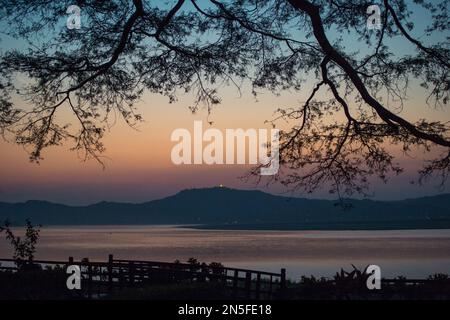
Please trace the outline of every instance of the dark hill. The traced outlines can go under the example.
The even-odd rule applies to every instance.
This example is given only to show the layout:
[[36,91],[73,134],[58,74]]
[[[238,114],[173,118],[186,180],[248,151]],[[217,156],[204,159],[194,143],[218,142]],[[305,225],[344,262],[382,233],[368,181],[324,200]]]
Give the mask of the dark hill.
[[0,203],[0,220],[8,219],[15,224],[23,224],[27,217],[35,223],[46,225],[119,224],[201,224],[216,228],[285,229],[341,229],[450,228],[450,194],[396,201],[346,200],[353,208],[344,210],[334,201],[277,196],[259,191],[250,191],[225,188],[187,189],[163,199],[137,204],[125,203],[103,202],[87,206],[70,206],[41,201],[29,201],[22,203]]

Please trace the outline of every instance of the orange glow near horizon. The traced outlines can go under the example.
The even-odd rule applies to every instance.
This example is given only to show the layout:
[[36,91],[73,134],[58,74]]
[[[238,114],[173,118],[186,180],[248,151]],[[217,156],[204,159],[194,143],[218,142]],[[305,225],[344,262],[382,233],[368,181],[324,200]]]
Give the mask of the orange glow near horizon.
[[[188,109],[190,99],[188,95],[181,97],[177,103],[169,104],[167,98],[157,95],[145,95],[137,106],[144,119],[134,130],[119,120],[106,134],[104,140],[106,151],[103,159],[106,165],[106,170],[93,160],[85,162],[81,161],[74,152],[69,151],[70,146],[66,145],[50,148],[43,153],[44,159],[40,164],[30,163],[27,152],[20,146],[0,140],[0,201],[21,201],[29,199],[41,199],[73,203],[90,203],[102,200],[127,201],[139,202],[172,194],[183,188],[216,186],[221,183],[230,187],[253,189],[253,183],[245,183],[239,179],[251,166],[202,165],[176,166],[171,162],[170,153],[175,143],[170,141],[171,132],[178,128],[185,128],[192,131],[194,120],[203,120],[205,130],[208,126],[207,119],[213,121],[213,127],[223,130],[227,129],[270,128],[264,121],[272,119],[274,111],[280,107],[295,107],[304,102],[314,83],[310,83],[299,93],[283,93],[278,97],[268,93],[260,95],[257,102],[249,93],[244,93],[243,97],[238,97],[237,92],[227,88],[222,92],[223,102],[213,110],[208,118],[206,110],[201,110],[193,116]],[[424,106],[422,102],[424,95],[417,93],[407,102],[408,110],[402,113],[412,122],[422,118],[444,120],[450,120],[448,112]],[[407,169],[406,177],[396,178],[404,184],[404,193],[411,191],[408,181],[426,155],[417,154],[417,160],[404,158],[402,163]],[[375,195],[396,197],[388,192],[389,186],[380,185]],[[73,121],[70,114],[65,109],[60,116],[69,122]],[[273,186],[267,191],[282,192],[287,191],[280,186]],[[328,196],[325,192],[313,196]],[[427,192],[436,193],[435,189],[427,189]]]

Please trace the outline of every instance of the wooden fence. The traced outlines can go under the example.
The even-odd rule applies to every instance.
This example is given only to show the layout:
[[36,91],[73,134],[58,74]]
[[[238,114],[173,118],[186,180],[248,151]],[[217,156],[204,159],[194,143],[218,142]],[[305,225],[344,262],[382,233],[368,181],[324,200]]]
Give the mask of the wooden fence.
[[[110,254],[108,260],[104,262],[90,261],[86,258],[76,262],[72,257],[65,261],[53,261],[37,260],[32,263],[38,265],[43,269],[47,267],[58,268],[64,274],[62,279],[67,279],[66,268],[70,265],[79,265],[81,273],[81,290],[73,290],[72,293],[83,297],[94,298],[105,296],[118,292],[124,289],[131,288],[149,287],[153,285],[164,285],[172,283],[205,283],[216,284],[225,288],[232,297],[250,299],[278,299],[295,294],[291,291],[302,289],[302,286],[286,288],[286,270],[282,268],[280,273],[275,273],[244,269],[226,267],[216,264],[211,265],[201,264],[174,263],[151,261],[127,260],[115,259]],[[450,285],[450,279],[439,280],[429,279],[406,279],[402,278],[388,279],[381,279],[383,288],[405,286],[411,289],[418,288],[424,285],[445,285],[448,289]],[[330,278],[326,283],[316,284],[319,290],[324,284],[327,289],[329,284],[346,289],[346,285],[353,286],[355,279],[345,279],[338,282]],[[0,270],[16,272],[17,268],[14,259],[0,259]]]
[[[66,261],[54,261],[36,260],[32,262],[39,265],[44,269],[48,267],[59,267],[65,269],[70,265],[79,265],[81,273],[81,294],[85,295],[90,298],[113,293],[126,288],[144,287],[156,284],[179,283],[202,283],[207,282],[222,285],[229,289],[234,297],[239,298],[270,299],[282,297],[286,287],[286,270],[282,268],[280,273],[275,273],[244,269],[224,267],[219,265],[176,263],[115,259],[110,254],[107,262],[95,262],[85,258],[80,261],[76,261],[71,257]],[[0,259],[0,270],[17,270],[13,259]],[[5,263],[11,265],[5,267]]]

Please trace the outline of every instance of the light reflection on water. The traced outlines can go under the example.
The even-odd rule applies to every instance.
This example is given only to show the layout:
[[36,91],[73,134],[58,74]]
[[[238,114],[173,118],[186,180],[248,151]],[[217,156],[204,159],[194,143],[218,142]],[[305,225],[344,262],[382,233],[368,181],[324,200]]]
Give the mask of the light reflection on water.
[[[77,259],[88,257],[92,260],[105,260],[110,252],[117,258],[163,261],[186,260],[192,256],[204,262],[219,261],[228,266],[279,272],[280,268],[286,268],[288,277],[297,279],[302,275],[331,276],[342,267],[347,270],[352,269],[351,264],[363,269],[367,264],[376,264],[380,266],[384,277],[403,275],[410,277],[421,278],[434,273],[450,273],[450,230],[328,231],[241,231],[201,230],[163,226],[71,226],[42,228],[36,259],[49,259],[66,260],[70,255]],[[5,239],[0,238],[0,258],[11,257],[11,249]]]

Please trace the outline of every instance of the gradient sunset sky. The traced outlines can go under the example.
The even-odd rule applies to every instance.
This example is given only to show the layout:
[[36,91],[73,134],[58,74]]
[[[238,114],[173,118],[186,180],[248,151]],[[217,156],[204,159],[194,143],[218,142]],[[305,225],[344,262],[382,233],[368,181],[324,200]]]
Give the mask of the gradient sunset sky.
[[[202,120],[207,128],[207,110],[201,110],[194,116],[188,108],[192,101],[192,94],[180,95],[177,102],[169,104],[167,97],[157,95],[145,94],[137,106],[145,120],[135,130],[125,125],[120,118],[103,139],[106,149],[104,161],[106,165],[105,171],[96,161],[83,162],[78,158],[76,153],[69,151],[70,145],[49,148],[43,154],[44,160],[39,164],[29,162],[27,152],[20,146],[0,140],[0,201],[15,202],[37,199],[70,204],[88,204],[104,200],[109,201],[142,202],[170,195],[186,188],[196,188],[216,186],[220,184],[234,188],[251,189],[255,188],[254,184],[245,182],[239,179],[251,167],[234,165],[195,165],[176,166],[172,164],[170,157],[171,150],[175,143],[170,141],[171,132],[178,128],[185,128],[192,131],[194,120]],[[209,118],[214,122],[213,127],[224,130],[226,128],[271,128],[263,122],[272,119],[274,111],[280,107],[295,107],[304,102],[315,82],[309,81],[300,92],[282,92],[279,97],[267,92],[258,95],[257,102],[248,89],[244,86],[242,98],[234,88],[223,88],[220,92],[223,102],[215,108]],[[392,178],[389,184],[373,181],[372,190],[375,199],[398,199],[436,194],[441,192],[433,181],[422,187],[410,183],[423,160],[432,156],[419,152],[414,154],[414,158],[401,156],[399,160],[406,170],[401,176]],[[409,120],[414,122],[422,118],[430,120],[450,121],[450,114],[448,110],[437,110],[425,104],[425,92],[413,83],[410,95],[402,114]],[[1,47],[5,51],[24,44],[13,40],[2,38]],[[288,190],[276,184],[269,187],[256,186],[260,189],[277,194],[283,194]],[[308,196],[318,198],[331,198],[326,189]],[[67,110],[62,110],[57,116],[70,122],[73,118]],[[407,50],[408,46],[403,43],[393,43],[400,50]],[[443,192],[448,192],[449,183]]]

